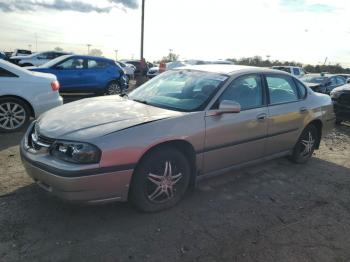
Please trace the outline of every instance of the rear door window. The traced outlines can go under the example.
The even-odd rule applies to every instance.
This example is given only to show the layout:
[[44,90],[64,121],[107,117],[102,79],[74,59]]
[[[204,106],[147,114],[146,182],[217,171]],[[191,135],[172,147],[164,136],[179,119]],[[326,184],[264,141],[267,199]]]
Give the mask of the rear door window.
[[108,67],[109,64],[107,62],[103,61],[96,60],[90,59],[88,61],[88,68],[91,69],[102,69]]
[[11,72],[5,69],[0,67],[0,77],[18,77],[18,76]]
[[292,78],[287,76],[277,75],[268,75],[267,77],[266,75],[266,80],[268,88],[270,100],[271,105],[296,101],[298,101],[299,97],[298,96],[298,90],[294,83]]

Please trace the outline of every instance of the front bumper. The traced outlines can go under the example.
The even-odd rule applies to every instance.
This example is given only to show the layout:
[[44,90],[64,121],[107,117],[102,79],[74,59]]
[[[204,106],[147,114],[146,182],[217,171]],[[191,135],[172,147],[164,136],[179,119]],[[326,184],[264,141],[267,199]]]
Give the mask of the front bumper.
[[74,202],[95,203],[102,203],[114,201],[126,201],[128,197],[129,186],[133,171],[132,167],[123,169],[115,167],[111,168],[98,168],[81,170],[77,170],[77,165],[73,165],[69,169],[69,164],[65,164],[65,169],[53,165],[54,161],[45,161],[48,157],[43,155],[43,153],[36,154],[27,150],[25,144],[27,139],[24,138],[21,143],[20,150],[21,158],[28,175],[42,188],[48,192],[62,199]]
[[350,104],[348,105],[342,104],[337,101],[333,101],[334,109],[336,116],[337,119],[339,120],[350,121]]

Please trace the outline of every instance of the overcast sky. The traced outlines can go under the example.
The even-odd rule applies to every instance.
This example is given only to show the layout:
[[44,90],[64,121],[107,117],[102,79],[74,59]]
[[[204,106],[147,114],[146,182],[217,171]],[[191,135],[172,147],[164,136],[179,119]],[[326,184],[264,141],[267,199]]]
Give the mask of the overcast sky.
[[[323,63],[326,57],[332,63],[339,63],[350,68],[350,0],[247,0],[241,1],[225,0],[146,0],[145,31],[145,57],[149,60],[158,60],[172,49],[183,59],[220,59],[259,55],[265,58],[269,55],[270,59],[291,60],[314,64]],[[106,57],[115,58],[114,50],[118,50],[118,58],[138,58],[140,51],[140,22],[141,10],[139,0],[14,0],[0,0],[0,50],[10,51],[16,48],[27,48],[30,44],[35,52],[37,35],[38,51],[50,50],[58,46],[65,50],[83,54],[87,52],[87,44],[91,44],[93,48],[101,49]]]

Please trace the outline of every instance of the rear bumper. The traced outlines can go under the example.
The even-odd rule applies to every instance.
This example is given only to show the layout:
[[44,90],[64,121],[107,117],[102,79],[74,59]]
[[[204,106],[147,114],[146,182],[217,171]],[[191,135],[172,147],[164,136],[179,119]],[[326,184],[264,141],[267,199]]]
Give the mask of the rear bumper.
[[34,154],[25,150],[24,145],[24,141],[21,141],[20,152],[23,164],[28,174],[35,182],[38,185],[46,191],[58,197],[71,202],[96,203],[102,203],[114,201],[127,201],[129,188],[133,171],[133,169],[121,170],[114,171],[110,170],[103,172],[99,171],[107,169],[94,169],[92,173],[91,170],[82,170],[78,172],[72,169],[71,172],[67,169],[63,170],[56,167],[49,166],[48,163],[37,162],[36,158],[41,159]]

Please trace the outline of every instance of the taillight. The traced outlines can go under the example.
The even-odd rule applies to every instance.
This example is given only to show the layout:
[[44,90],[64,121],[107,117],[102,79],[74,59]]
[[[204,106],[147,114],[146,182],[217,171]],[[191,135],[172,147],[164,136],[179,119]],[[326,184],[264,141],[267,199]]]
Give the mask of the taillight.
[[58,81],[56,80],[51,82],[51,86],[53,91],[59,91],[60,87],[60,85]]

